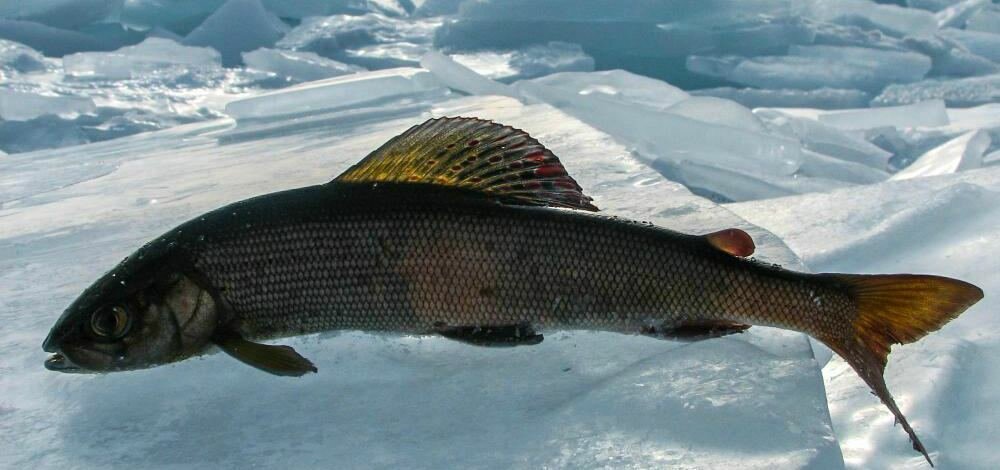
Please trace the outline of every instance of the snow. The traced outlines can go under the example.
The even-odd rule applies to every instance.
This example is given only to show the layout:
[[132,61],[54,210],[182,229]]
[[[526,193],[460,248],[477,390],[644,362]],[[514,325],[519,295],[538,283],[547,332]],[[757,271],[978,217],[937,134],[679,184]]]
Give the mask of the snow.
[[229,0],[182,39],[185,45],[213,47],[221,53],[223,65],[234,66],[243,63],[240,53],[274,45],[288,29],[276,16],[266,10],[259,0]]
[[739,336],[689,345],[581,331],[549,334],[541,347],[485,351],[436,338],[382,337],[353,332],[296,338],[290,342],[320,365],[321,373],[296,382],[269,377],[220,355],[143,372],[97,377],[61,376],[42,370],[39,343],[59,311],[90,281],[145,240],[192,216],[239,198],[328,180],[397,133],[432,116],[474,115],[521,127],[554,149],[603,210],[697,234],[736,225],[752,232],[761,258],[798,269],[851,272],[923,272],[955,276],[982,285],[987,299],[956,321],[914,345],[894,348],[887,375],[890,388],[942,468],[996,468],[990,440],[998,418],[990,393],[1000,385],[995,296],[999,271],[992,254],[1000,229],[1000,6],[986,0],[766,0],[687,2],[576,0],[41,0],[0,2],[0,312],[1,321],[0,467],[215,466],[471,468],[925,468],[887,413],[838,357],[800,334],[760,328]]

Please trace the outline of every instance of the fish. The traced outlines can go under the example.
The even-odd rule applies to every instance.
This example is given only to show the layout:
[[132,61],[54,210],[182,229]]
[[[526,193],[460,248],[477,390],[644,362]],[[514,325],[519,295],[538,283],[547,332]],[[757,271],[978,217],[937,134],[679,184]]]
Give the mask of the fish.
[[278,376],[301,376],[318,370],[313,363],[289,346],[264,342],[276,338],[338,330],[438,336],[480,347],[516,347],[540,344],[546,332],[562,330],[600,330],[672,340],[697,341],[740,333],[755,325],[783,328],[811,335],[844,358],[903,426],[914,447],[933,466],[930,456],[888,391],[883,375],[891,345],[911,343],[938,329],[984,297],[981,289],[964,281],[932,275],[904,274],[880,275],[796,272],[752,259],[755,246],[751,236],[736,227],[696,236],[601,213],[553,153],[524,131],[476,117],[431,118],[394,137],[329,183],[268,194],[233,203],[192,219],[146,244],[84,290],[57,320],[43,344],[48,370],[73,373],[102,373],[150,368],[221,350],[241,362]]

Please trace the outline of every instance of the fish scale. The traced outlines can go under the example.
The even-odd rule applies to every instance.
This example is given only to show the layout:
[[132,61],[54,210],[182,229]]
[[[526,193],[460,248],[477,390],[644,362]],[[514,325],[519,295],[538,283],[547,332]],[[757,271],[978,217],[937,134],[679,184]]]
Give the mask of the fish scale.
[[[233,225],[237,228],[206,245],[197,255],[196,266],[217,286],[241,324],[242,332],[257,339],[339,329],[431,333],[442,324],[487,326],[528,323],[540,329],[591,329],[638,333],[645,327],[668,328],[687,322],[714,319],[817,331],[854,312],[848,298],[821,281],[809,282],[790,277],[770,267],[720,252],[698,238],[642,224],[622,224],[620,220],[583,213],[499,206],[486,203],[457,204],[449,197],[446,206],[424,201],[411,207],[401,203],[386,211],[373,202],[364,212],[334,208],[297,215],[290,206],[288,220],[278,219],[267,225]],[[822,292],[829,300],[824,308],[816,308],[808,292]],[[378,187],[367,197],[378,199]]]

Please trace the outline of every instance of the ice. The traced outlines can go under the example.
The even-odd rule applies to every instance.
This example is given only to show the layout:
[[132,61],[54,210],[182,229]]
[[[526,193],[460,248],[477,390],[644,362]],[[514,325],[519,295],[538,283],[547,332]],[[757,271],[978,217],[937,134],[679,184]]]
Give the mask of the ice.
[[983,166],[988,166],[1000,164],[1000,150],[996,150],[988,154],[983,157]]
[[663,109],[667,112],[692,119],[756,132],[764,132],[765,128],[758,118],[747,108],[731,100],[712,97],[691,97]]
[[845,182],[826,178],[813,178],[798,174],[790,176],[764,174],[746,170],[737,171],[708,164],[702,164],[689,161],[651,160],[649,164],[670,180],[682,183],[694,193],[719,203],[723,203],[776,198],[797,194],[827,191],[851,185]]
[[995,62],[1000,62],[1000,34],[961,30],[952,28],[941,30],[942,35],[960,43],[971,52]]
[[1000,73],[988,76],[946,80],[927,80],[909,84],[895,84],[889,86],[873,99],[872,104],[878,106],[884,106],[903,105],[936,99],[943,100],[948,106],[972,106],[1000,101]]
[[128,46],[112,52],[86,52],[67,55],[62,59],[66,73],[82,78],[118,79],[139,78],[152,73],[166,69],[178,69],[182,71],[199,70],[208,70],[220,67],[220,54],[212,48],[183,46],[169,39],[150,38],[135,46]]
[[416,68],[399,68],[359,73],[311,82],[231,102],[225,108],[225,113],[237,120],[286,118],[292,115],[307,115],[333,108],[342,108],[402,95],[416,94],[437,89],[442,85],[429,71]]
[[964,29],[971,31],[978,31],[996,34],[1000,34],[1000,8],[995,7],[982,9],[969,18]]
[[113,47],[103,43],[92,37],[78,32],[56,28],[33,22],[4,19],[0,16],[0,38],[17,42],[30,47],[48,56],[60,57],[67,54],[82,51],[114,49]]
[[832,22],[859,23],[873,26],[887,33],[898,36],[910,35],[929,34],[937,30],[938,24],[937,18],[932,14],[921,10],[902,8],[895,5],[882,5],[866,0],[809,0],[802,2],[804,14],[814,18]]
[[643,104],[631,102],[616,95],[602,92],[599,85],[593,88],[593,93],[575,92],[570,88],[553,86],[558,82],[553,76],[520,82],[514,85],[525,97],[548,103],[632,146],[644,161],[653,161],[663,159],[677,163],[685,161],[765,174],[791,174],[797,169],[801,156],[798,142],[784,138],[722,125],[711,124],[677,115]]
[[322,57],[314,53],[261,48],[254,51],[242,53],[243,61],[247,67],[273,73],[291,82],[298,82],[318,80],[356,72],[365,71],[360,67],[347,64]]
[[819,115],[819,122],[841,129],[850,130],[869,129],[879,127],[930,127],[947,125],[949,121],[945,108],[944,100],[928,100],[908,105],[866,109],[833,111]]
[[46,70],[47,66],[42,55],[36,51],[24,45],[11,41],[0,39],[0,70],[23,73],[39,72]]
[[880,170],[886,170],[891,153],[881,149],[861,138],[814,119],[795,116],[777,109],[758,109],[754,113],[764,120],[770,128],[801,141],[804,148],[843,160],[861,164]]
[[[156,468],[210,464],[221,467],[312,466],[442,468],[640,467],[687,466],[773,468],[841,468],[842,462],[829,420],[818,366],[805,336],[764,328],[734,337],[691,344],[620,335],[580,332],[546,334],[546,341],[533,348],[475,348],[435,337],[385,337],[356,333],[282,339],[318,364],[321,372],[296,380],[271,377],[220,354],[150,370],[101,376],[60,375],[42,369],[39,342],[60,310],[88,283],[143,242],[186,219],[240,198],[328,181],[394,135],[431,116],[475,115],[525,129],[556,152],[604,211],[694,233],[735,226],[750,230],[764,260],[798,266],[780,242],[630,158],[627,149],[610,137],[546,105],[524,105],[508,98],[471,97],[435,103],[433,110],[394,116],[389,109],[371,119],[308,129],[293,127],[287,132],[233,143],[215,138],[231,121],[202,123],[80,147],[3,158],[0,188],[12,183],[0,213],[0,317],[6,326],[0,334],[0,349],[8,352],[1,377],[3,425],[11,439],[0,440],[0,465],[48,467],[138,466]],[[55,173],[66,161],[106,165],[103,176],[79,180],[76,173]],[[35,192],[38,181],[48,184],[45,192]],[[899,429],[878,427],[887,434]]]
[[822,88],[811,90],[779,89],[764,89],[722,87],[708,89],[692,90],[690,94],[702,96],[712,96],[732,100],[750,108],[754,108],[766,106],[783,107],[799,107],[829,109],[858,108],[867,106],[871,99],[871,94],[858,90],[853,90]]
[[909,37],[903,40],[903,44],[910,49],[931,57],[932,65],[930,76],[953,76],[957,77],[992,74],[1000,71],[1000,67],[988,59],[969,52],[960,44],[946,37],[939,36]]
[[453,89],[475,95],[486,95],[517,96],[516,92],[508,86],[491,80],[456,62],[447,56],[437,51],[430,51],[421,58],[421,66],[430,71],[443,83]]
[[485,51],[473,53],[451,55],[452,59],[486,77],[507,83],[518,80],[535,78],[559,72],[589,72],[594,70],[594,59],[586,54],[579,45],[554,41],[543,45],[533,45],[522,49],[502,51]]
[[799,174],[807,177],[831,179],[856,184],[871,184],[886,180],[890,175],[884,170],[885,164],[881,169],[835,157],[809,150],[804,150],[802,163],[799,169]]
[[933,14],[923,11],[910,8],[904,8],[894,5],[880,5],[867,0],[811,0],[802,3],[806,15],[826,21],[841,22],[850,24],[862,21],[883,31],[897,36],[901,36],[933,33],[937,28],[937,20]]
[[[959,278],[980,286],[987,293],[984,300],[940,330],[911,345],[893,347],[886,373],[888,386],[925,444],[930,448],[938,468],[991,469],[1000,465],[992,432],[997,419],[992,391],[1000,385],[1000,370],[994,366],[1000,354],[997,336],[990,333],[1000,327],[995,313],[1000,304],[990,293],[1000,290],[1000,261],[990,254],[1000,239],[1000,166],[940,176],[912,179],[818,194],[729,205],[728,209],[779,234],[816,271],[880,273],[893,272],[931,273]],[[840,358],[835,358],[823,369],[831,412],[849,469],[926,467],[902,434],[879,433],[879,428],[892,425],[893,419]]]
[[171,0],[167,2],[160,0],[128,0],[123,3],[120,18],[122,23],[142,28],[160,28],[182,36],[190,32],[223,4],[227,0]]
[[912,82],[922,79],[931,68],[931,60],[925,55],[908,52],[872,49],[846,46],[790,46],[788,56],[768,56],[731,60],[712,71],[703,64],[704,59],[699,56],[692,56],[687,62],[689,70],[720,77],[730,81],[760,88],[777,89],[788,88],[797,89],[836,88],[859,89],[865,91],[878,91],[888,84],[898,82]]
[[532,80],[531,82],[558,88],[573,93],[586,96],[592,95],[599,97],[604,96],[630,104],[639,105],[655,109],[664,110],[690,97],[688,93],[668,83],[621,70],[610,70],[589,73],[573,72],[558,73]]
[[952,5],[935,13],[939,28],[956,27],[960,27],[966,23],[970,17],[977,13],[986,6],[991,4],[991,0],[965,0]]
[[96,22],[116,13],[121,8],[122,0],[15,0],[11,1],[0,2],[0,18],[32,21],[60,28],[74,28]]
[[94,102],[90,99],[62,96],[47,96],[0,89],[0,119],[10,121],[23,121],[46,115],[71,115],[94,112],[96,108]]
[[260,0],[228,0],[182,40],[185,45],[212,47],[221,53],[223,65],[229,67],[242,64],[241,53],[273,45],[288,31],[288,27],[275,15],[265,10]]
[[892,176],[892,180],[898,180],[947,174],[978,168],[982,166],[984,152],[989,148],[991,141],[989,134],[984,131],[978,130],[968,132],[945,143],[927,152],[907,167]]
[[376,12],[357,16],[339,15],[305,18],[301,24],[290,31],[277,43],[276,48],[313,52],[325,57],[373,69],[417,65],[421,56],[429,50],[434,29],[440,24],[441,19],[411,19],[391,18]]

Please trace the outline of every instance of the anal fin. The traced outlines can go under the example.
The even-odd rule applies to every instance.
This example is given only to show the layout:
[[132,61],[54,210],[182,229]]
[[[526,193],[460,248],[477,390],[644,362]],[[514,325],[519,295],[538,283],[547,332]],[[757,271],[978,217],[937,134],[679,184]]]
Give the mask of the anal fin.
[[438,325],[434,331],[446,338],[478,346],[493,347],[509,347],[540,344],[544,338],[542,334],[537,334],[529,324],[524,324],[489,326],[450,326],[442,324]]
[[662,339],[667,339],[691,342],[720,337],[743,332],[752,326],[745,324],[719,320],[721,321],[705,321],[660,327],[649,326],[642,329],[641,334]]
[[284,376],[301,376],[309,372],[317,372],[317,368],[307,359],[296,352],[292,347],[283,345],[269,345],[257,343],[247,340],[238,333],[234,332],[224,332],[214,335],[213,342],[229,355],[246,364],[275,375]]

